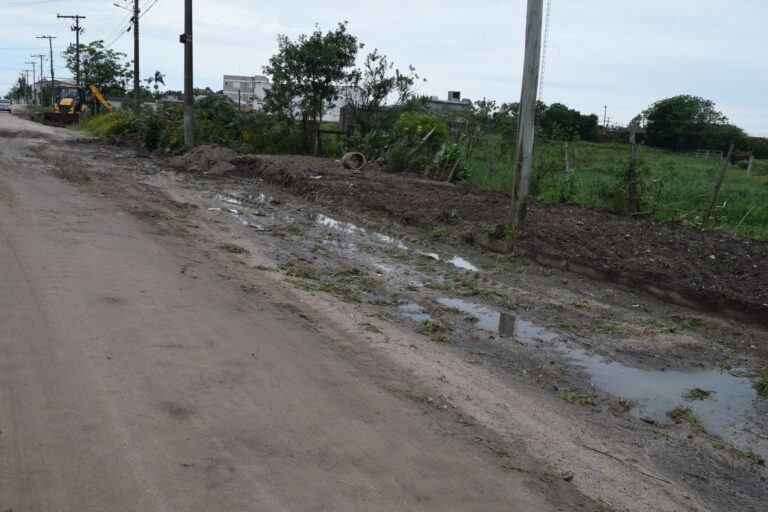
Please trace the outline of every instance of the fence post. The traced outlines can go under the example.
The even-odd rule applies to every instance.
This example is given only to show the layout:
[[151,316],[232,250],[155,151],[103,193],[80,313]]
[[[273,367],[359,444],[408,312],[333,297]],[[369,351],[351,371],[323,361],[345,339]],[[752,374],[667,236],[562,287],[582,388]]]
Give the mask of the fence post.
[[727,168],[734,150],[735,145],[731,144],[727,155],[724,161],[722,169],[714,191],[712,199],[709,206],[706,211],[704,216],[702,220],[702,226],[706,227],[708,221],[715,204],[717,198],[723,181],[726,174]]
[[747,174],[747,178],[751,178],[754,161],[755,158],[754,155],[750,155],[748,163],[747,171],[746,176]]

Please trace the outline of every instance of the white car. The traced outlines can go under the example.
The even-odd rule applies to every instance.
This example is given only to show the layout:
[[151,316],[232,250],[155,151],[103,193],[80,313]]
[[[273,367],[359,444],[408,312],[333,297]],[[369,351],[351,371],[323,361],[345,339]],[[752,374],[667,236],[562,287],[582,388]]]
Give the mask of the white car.
[[10,100],[6,99],[0,99],[0,111],[3,111],[12,112],[12,103]]

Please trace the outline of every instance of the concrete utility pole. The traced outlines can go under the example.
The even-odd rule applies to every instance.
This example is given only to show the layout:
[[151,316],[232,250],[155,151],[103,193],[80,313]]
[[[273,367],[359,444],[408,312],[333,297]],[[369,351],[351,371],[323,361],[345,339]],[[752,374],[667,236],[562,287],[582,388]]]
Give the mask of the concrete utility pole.
[[134,116],[138,117],[140,113],[140,80],[139,75],[140,71],[139,60],[139,21],[140,15],[139,0],[134,0],[133,19],[134,41],[134,87],[133,110]]
[[[43,61],[45,57],[44,54],[34,54],[36,55],[31,55],[32,58],[39,58],[40,60],[40,66],[39,68],[40,72],[40,76],[41,86],[44,79],[44,74]],[[39,97],[39,101],[41,105],[43,101],[42,94],[42,90],[40,90]]]
[[38,39],[48,39],[49,43],[50,59],[51,85],[52,91],[52,104],[56,103],[55,81],[54,72],[54,64],[52,46],[52,39],[56,38],[56,36],[37,36]]
[[193,28],[192,5],[192,0],[185,0],[185,21],[184,32],[180,37],[180,42],[184,44],[184,119],[183,123],[184,131],[184,141],[187,146],[193,146],[194,142],[194,131],[193,108],[194,100],[193,93],[193,38],[192,34]]
[[57,18],[61,18],[74,19],[75,23],[70,29],[75,32],[76,36],[76,84],[79,88],[80,84],[80,50],[79,37],[83,30],[80,27],[80,19],[86,19],[86,16],[74,15],[61,15],[57,13]]
[[32,66],[32,75],[33,73],[32,88],[30,89],[30,93],[32,98],[32,104],[36,103],[36,96],[34,90],[34,85],[36,82],[36,62],[34,61],[27,61],[24,63],[33,65]]
[[542,20],[543,0],[528,0],[526,28],[526,38],[520,106],[517,148],[516,154],[514,191],[512,201],[511,226],[516,229],[522,228],[526,216],[530,174],[533,156],[534,126],[541,53]]
[[23,94],[25,103],[28,104],[29,102],[29,69],[23,69],[21,77],[23,81]]

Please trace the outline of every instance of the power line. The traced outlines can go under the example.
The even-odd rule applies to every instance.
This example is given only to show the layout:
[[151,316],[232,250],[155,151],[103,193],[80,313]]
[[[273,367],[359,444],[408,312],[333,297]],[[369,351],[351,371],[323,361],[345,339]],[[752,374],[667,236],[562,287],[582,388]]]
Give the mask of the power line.
[[0,7],[25,6],[30,5],[34,5],[52,3],[60,2],[65,0],[37,0],[33,1],[26,1],[18,2],[4,3],[0,4]]
[[80,35],[85,30],[80,27],[80,19],[86,19],[86,16],[76,15],[61,15],[57,13],[57,18],[68,19],[74,19],[75,23],[70,29],[75,32],[76,38],[76,44],[75,48],[76,56],[76,84],[79,88],[80,84]]
[[159,0],[155,0],[147,7],[145,7],[143,12],[140,16],[140,18],[147,14],[147,13],[151,8],[157,4]]

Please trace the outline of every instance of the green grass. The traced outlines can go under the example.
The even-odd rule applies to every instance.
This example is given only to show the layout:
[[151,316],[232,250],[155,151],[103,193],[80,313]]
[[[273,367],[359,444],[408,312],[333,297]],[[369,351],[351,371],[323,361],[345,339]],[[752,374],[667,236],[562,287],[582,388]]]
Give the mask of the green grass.
[[695,388],[686,389],[681,395],[685,400],[690,401],[699,400],[703,400],[709,397],[713,392],[697,387],[693,387]]
[[335,297],[345,302],[352,303],[360,302],[359,292],[345,283],[325,281],[304,281],[297,279],[287,279],[289,283],[304,290],[315,292],[317,291],[326,293]]
[[227,252],[234,254],[238,254],[245,255],[249,254],[249,250],[241,246],[234,244],[228,243],[224,243],[219,246],[219,248]]
[[759,396],[764,397],[768,397],[768,370],[765,370],[761,376],[753,383],[753,387],[757,392]]
[[765,465],[765,461],[763,457],[759,454],[751,450],[745,451],[738,451],[737,456],[748,459],[756,463],[761,465]]
[[382,334],[383,330],[377,326],[373,324],[369,323],[362,323],[358,325],[365,330],[365,331],[376,334]]
[[279,265],[280,268],[285,271],[287,276],[313,280],[319,280],[321,277],[321,273],[318,269],[311,265],[301,263],[296,260],[287,260]]
[[105,137],[122,133],[126,129],[133,119],[131,111],[113,111],[91,117],[82,122],[71,126],[71,129],[78,131],[87,133],[99,137]]
[[668,412],[669,417],[677,423],[681,423],[685,422],[697,428],[703,428],[700,418],[694,414],[690,406],[679,405]]
[[577,403],[583,406],[590,405],[595,405],[595,401],[587,392],[583,390],[578,389],[571,391],[565,391],[560,394],[560,397],[565,400],[572,403]]
[[[657,219],[696,223],[710,200],[722,163],[716,159],[700,159],[689,153],[675,152],[640,146],[639,155],[641,166],[646,169],[648,186],[642,191],[641,209]],[[738,166],[729,166],[709,227],[725,232],[758,239],[768,239],[768,160],[755,160],[752,179],[747,179],[745,170]],[[569,202],[605,209],[620,210],[624,201],[613,192],[624,189],[615,185],[618,170],[625,167],[629,157],[629,144],[594,142],[569,142],[570,162],[573,179]],[[509,155],[502,158],[494,148],[504,144],[498,136],[490,135],[476,148],[466,165],[470,172],[468,181],[474,185],[511,193],[513,183],[514,161]],[[539,189],[534,197],[540,201],[554,203],[559,202],[565,189],[561,142],[551,142],[545,148],[545,166],[553,170],[541,180]],[[539,166],[539,145],[536,150],[535,166]],[[494,151],[496,156],[488,158]],[[492,172],[488,171],[492,161]]]
[[285,229],[289,233],[293,235],[300,235],[302,234],[302,230],[300,226],[296,223],[292,223],[287,225]]

